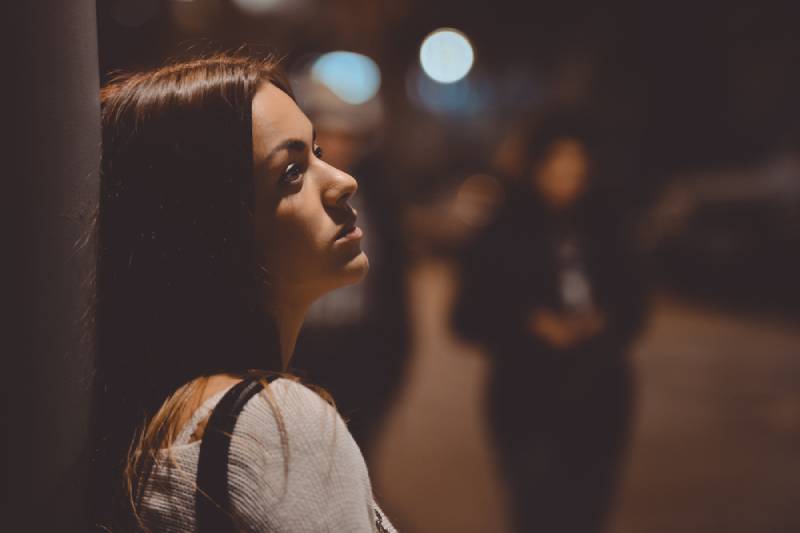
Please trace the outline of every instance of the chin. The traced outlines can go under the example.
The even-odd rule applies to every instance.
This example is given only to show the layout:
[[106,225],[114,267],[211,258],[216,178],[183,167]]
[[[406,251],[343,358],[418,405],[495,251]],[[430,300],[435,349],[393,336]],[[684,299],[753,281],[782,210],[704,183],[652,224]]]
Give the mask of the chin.
[[344,272],[344,276],[343,284],[347,285],[357,283],[364,279],[369,269],[369,260],[366,254],[362,250],[360,253],[348,261],[343,268]]

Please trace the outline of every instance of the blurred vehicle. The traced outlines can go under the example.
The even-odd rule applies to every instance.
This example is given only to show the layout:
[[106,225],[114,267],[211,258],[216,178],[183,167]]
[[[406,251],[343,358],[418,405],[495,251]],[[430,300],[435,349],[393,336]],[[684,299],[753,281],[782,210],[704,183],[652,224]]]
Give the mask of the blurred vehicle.
[[666,189],[649,216],[642,235],[644,245],[656,263],[658,273],[668,285],[724,304],[739,304],[761,308],[774,308],[800,310],[800,153],[775,157],[758,166],[743,170],[693,173],[676,177]]

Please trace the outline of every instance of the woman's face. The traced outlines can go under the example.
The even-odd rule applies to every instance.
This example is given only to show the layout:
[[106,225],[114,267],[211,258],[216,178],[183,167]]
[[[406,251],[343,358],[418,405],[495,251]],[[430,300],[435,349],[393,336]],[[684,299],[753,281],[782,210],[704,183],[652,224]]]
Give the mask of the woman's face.
[[330,290],[361,280],[368,270],[368,258],[361,249],[362,232],[355,224],[357,215],[348,202],[357,190],[357,183],[353,177],[324,162],[320,147],[316,145],[312,124],[287,94],[271,84],[263,84],[254,97],[252,107],[252,127],[255,191],[255,213],[257,257],[265,273],[270,297],[297,303],[309,303]]

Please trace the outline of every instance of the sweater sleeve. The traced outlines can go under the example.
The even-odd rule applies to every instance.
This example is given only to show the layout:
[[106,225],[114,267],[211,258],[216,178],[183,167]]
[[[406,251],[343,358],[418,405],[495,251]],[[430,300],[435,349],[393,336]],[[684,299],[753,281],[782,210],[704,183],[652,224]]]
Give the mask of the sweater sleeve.
[[314,533],[328,531],[375,532],[375,506],[365,462],[356,444],[336,410],[313,391],[298,383],[287,379],[277,379],[267,389],[250,400],[240,415],[233,434],[229,459],[229,487],[233,509],[247,531],[268,531],[278,533]]

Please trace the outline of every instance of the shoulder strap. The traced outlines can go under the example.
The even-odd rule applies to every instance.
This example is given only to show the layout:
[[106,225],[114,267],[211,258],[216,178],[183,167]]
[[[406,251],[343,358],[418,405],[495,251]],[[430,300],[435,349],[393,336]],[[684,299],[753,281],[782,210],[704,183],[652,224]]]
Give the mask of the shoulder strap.
[[264,387],[257,378],[247,378],[231,388],[221,399],[211,413],[201,441],[197,472],[197,487],[195,500],[196,508],[196,529],[201,533],[216,533],[235,532],[236,528],[231,515],[228,488],[228,456],[232,435],[238,416],[248,401]]

